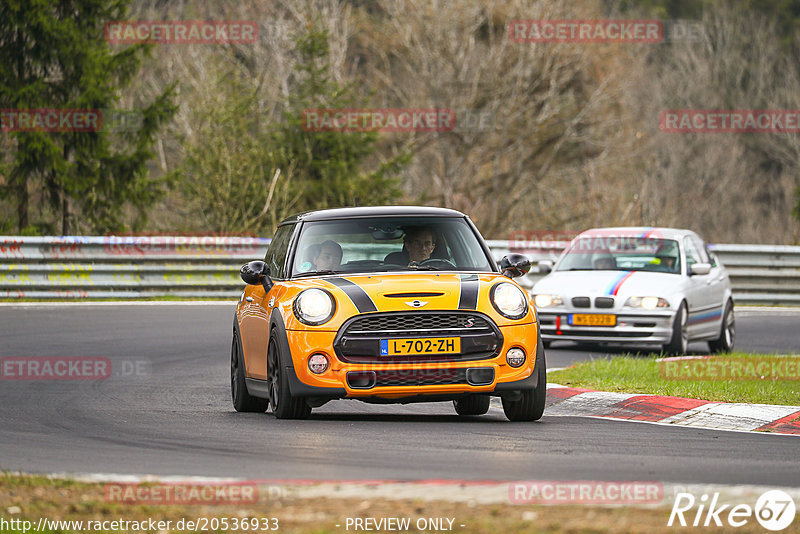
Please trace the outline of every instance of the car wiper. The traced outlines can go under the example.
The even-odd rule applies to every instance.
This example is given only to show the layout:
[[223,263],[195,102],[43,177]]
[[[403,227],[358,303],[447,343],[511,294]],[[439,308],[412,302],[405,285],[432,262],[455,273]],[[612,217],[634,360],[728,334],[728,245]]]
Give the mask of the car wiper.
[[444,269],[440,269],[430,266],[431,265],[427,265],[423,266],[408,266],[409,270],[431,271],[440,271]]
[[312,276],[328,275],[335,274],[340,274],[340,271],[328,270],[318,270],[314,271],[309,271],[301,273],[295,275],[294,278],[298,278]]

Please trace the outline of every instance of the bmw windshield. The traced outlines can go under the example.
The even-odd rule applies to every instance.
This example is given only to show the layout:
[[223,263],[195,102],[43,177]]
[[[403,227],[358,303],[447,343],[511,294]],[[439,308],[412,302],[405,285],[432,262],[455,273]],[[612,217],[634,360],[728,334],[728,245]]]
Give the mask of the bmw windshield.
[[601,235],[603,236],[580,236],[574,240],[556,268],[557,271],[590,271],[605,270],[648,271],[680,274],[681,268],[678,242],[674,240],[646,237]]
[[292,264],[292,277],[347,273],[407,271],[467,271],[491,272],[493,268],[474,230],[463,218],[431,217],[377,217],[308,222],[303,223]]

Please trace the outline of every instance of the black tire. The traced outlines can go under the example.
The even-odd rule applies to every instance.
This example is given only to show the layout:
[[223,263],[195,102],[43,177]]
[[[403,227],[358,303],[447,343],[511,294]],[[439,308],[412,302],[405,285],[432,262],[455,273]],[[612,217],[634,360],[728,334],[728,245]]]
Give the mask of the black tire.
[[483,415],[488,412],[490,404],[490,395],[484,395],[474,394],[463,398],[455,400],[453,402],[457,414],[461,416],[472,416]]
[[267,410],[269,403],[268,399],[253,397],[248,393],[245,381],[245,368],[244,361],[240,354],[238,334],[235,330],[233,336],[231,352],[231,392],[234,409],[238,412],[259,412],[263,413]]
[[663,347],[666,353],[677,355],[685,355],[688,350],[688,334],[687,330],[688,318],[688,311],[686,303],[682,302],[677,313],[673,321],[672,336],[670,342]]
[[277,338],[277,334],[273,332],[270,337],[268,352],[267,372],[269,385],[269,401],[272,407],[272,411],[277,419],[305,419],[311,414],[311,408],[303,398],[296,398],[291,395],[289,388],[288,377],[284,365],[280,362],[285,361],[280,353],[280,345]]
[[505,398],[502,399],[503,410],[507,418],[511,421],[534,421],[539,420],[542,416],[545,408],[546,398],[546,363],[543,344],[540,336],[537,347],[537,359],[536,372],[538,373],[537,386],[533,389],[522,391],[522,398],[516,401],[510,401]]
[[735,340],[735,321],[733,305],[733,301],[728,301],[724,311],[719,338],[708,342],[710,350],[715,353],[729,353],[733,351]]

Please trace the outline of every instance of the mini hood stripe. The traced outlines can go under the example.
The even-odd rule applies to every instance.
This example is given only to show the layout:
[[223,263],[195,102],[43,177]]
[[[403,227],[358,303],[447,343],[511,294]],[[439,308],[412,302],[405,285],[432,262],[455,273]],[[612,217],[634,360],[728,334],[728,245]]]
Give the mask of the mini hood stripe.
[[460,294],[458,308],[460,310],[476,310],[479,290],[479,279],[477,274],[460,274]]
[[375,304],[367,293],[359,286],[353,282],[344,278],[338,277],[332,277],[325,280],[335,285],[343,291],[353,303],[356,307],[359,313],[376,312],[377,308]]

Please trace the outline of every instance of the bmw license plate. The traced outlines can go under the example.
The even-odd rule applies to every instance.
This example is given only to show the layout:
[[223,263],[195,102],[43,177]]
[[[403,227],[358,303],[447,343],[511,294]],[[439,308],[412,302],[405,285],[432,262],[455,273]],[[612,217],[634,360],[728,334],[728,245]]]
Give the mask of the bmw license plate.
[[569,324],[575,326],[616,326],[616,316],[612,314],[569,314]]
[[448,337],[446,338],[421,338],[399,339],[380,339],[380,356],[415,355],[442,354],[451,354],[460,352],[460,337]]

